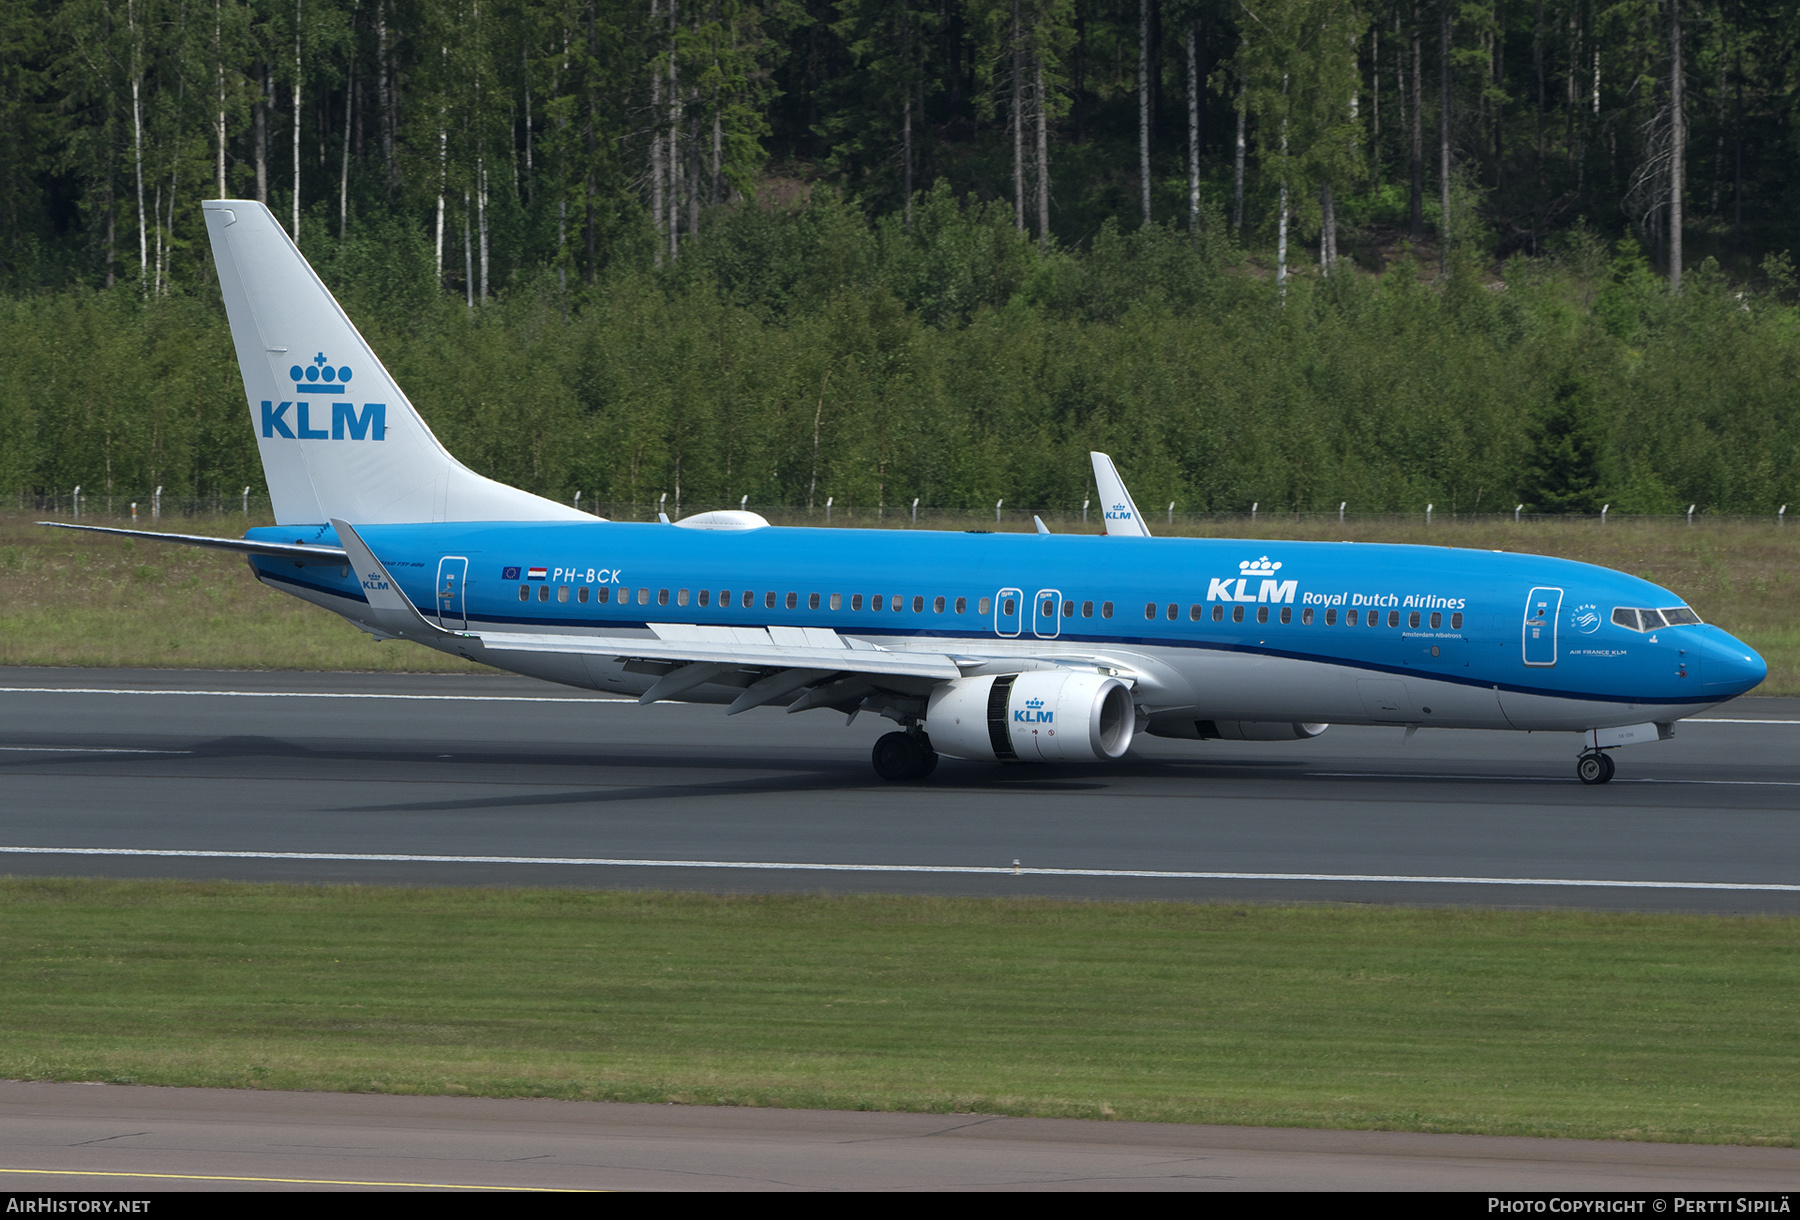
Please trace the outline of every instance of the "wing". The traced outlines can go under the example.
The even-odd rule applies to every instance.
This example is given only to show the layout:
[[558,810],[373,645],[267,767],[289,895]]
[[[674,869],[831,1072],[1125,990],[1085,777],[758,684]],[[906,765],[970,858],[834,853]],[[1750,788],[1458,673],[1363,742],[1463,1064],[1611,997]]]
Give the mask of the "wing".
[[853,712],[868,695],[882,690],[906,699],[921,699],[935,684],[975,673],[1002,673],[1063,666],[1099,667],[1131,683],[1138,678],[1128,660],[1078,656],[972,655],[881,648],[825,628],[752,628],[666,623],[649,623],[651,637],[448,630],[424,618],[350,524],[336,519],[331,522],[361,582],[372,625],[389,635],[426,642],[504,667],[504,654],[550,654],[596,656],[624,662],[649,663],[644,671],[660,675],[639,700],[646,703],[673,698],[730,673],[749,671],[758,675],[728,709],[729,715],[789,697],[789,712],[824,706]]

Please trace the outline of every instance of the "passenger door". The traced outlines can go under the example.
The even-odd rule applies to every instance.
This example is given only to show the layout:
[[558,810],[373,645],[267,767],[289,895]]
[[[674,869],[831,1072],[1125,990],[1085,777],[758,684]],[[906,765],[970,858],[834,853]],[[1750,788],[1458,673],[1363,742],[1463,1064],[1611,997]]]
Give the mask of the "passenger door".
[[1002,637],[1017,637],[1021,632],[1023,595],[1021,590],[1016,588],[1003,588],[998,591],[995,598],[994,615],[994,629],[996,634]]
[[1523,625],[1523,661],[1526,666],[1548,667],[1556,665],[1558,653],[1558,628],[1563,592],[1562,588],[1536,587],[1531,590],[1527,600]]
[[469,560],[465,557],[450,556],[440,559],[436,582],[436,616],[439,626],[446,630],[466,630],[466,620],[464,588]]

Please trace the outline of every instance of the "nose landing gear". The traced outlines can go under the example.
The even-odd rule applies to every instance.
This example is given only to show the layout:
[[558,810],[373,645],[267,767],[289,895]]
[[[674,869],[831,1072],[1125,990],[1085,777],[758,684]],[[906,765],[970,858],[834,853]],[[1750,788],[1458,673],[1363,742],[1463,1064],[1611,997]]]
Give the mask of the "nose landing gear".
[[888,782],[925,779],[934,771],[938,762],[938,756],[924,732],[893,731],[878,739],[872,751],[872,762],[877,775]]
[[1607,783],[1613,778],[1615,771],[1615,764],[1609,755],[1599,750],[1591,750],[1581,755],[1577,762],[1576,771],[1578,779],[1585,785],[1598,785]]

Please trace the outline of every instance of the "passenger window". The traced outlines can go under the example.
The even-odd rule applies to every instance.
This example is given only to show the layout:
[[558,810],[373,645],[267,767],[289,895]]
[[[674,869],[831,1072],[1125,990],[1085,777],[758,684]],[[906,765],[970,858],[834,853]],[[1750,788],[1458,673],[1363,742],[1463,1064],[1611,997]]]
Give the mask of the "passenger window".
[[1442,627],[1442,613],[1434,611],[1431,615],[1429,625],[1434,631]]
[[1045,600],[1042,604],[1040,608],[1041,617],[1049,618],[1055,616],[1056,610],[1056,603],[1052,600]]
[[1107,619],[1113,618],[1113,604],[1109,601],[1102,604],[1102,618]]
[[604,604],[608,603],[610,599],[610,588],[606,586],[602,586],[596,589],[595,596],[597,603]]
[[570,586],[558,586],[557,599],[559,603],[568,603],[570,596]]
[[791,591],[786,594],[785,603],[785,607],[790,610],[796,609],[798,605],[798,600],[797,593]]
[[1004,600],[1002,607],[1002,615],[1009,617],[1016,613],[1016,602],[1009,598]]
[[1073,600],[1065,600],[1063,604],[1063,618],[1073,617],[1075,608],[1075,604]]
[[912,609],[914,613],[922,613],[924,608],[924,599],[922,595],[915,595],[913,599],[913,604]]
[[1145,605],[1145,618],[1148,620],[1154,620],[1156,616],[1157,608],[1153,602]]
[[710,591],[706,589],[700,589],[697,595],[697,604],[702,608],[707,607],[709,603]]
[[1242,623],[1244,618],[1244,606],[1235,604],[1232,608],[1232,619],[1233,623]]
[[721,590],[718,599],[718,605],[722,608],[729,608],[732,603],[732,595],[730,590]]
[[821,594],[814,592],[809,594],[808,599],[808,609],[817,611],[821,607]]
[[1312,625],[1314,618],[1314,609],[1309,607],[1303,610],[1302,615],[1302,625]]
[[577,588],[576,595],[578,603],[586,604],[589,599],[589,591],[588,586],[584,585]]
[[1460,630],[1463,625],[1463,616],[1460,612],[1452,613],[1451,626],[1453,630]]
[[541,584],[538,588],[538,600],[541,602],[548,602],[550,594],[550,586]]
[[966,597],[958,597],[955,602],[955,613],[959,615],[967,613],[967,601]]
[[666,606],[669,601],[669,591],[666,589],[659,589],[657,596],[657,606]]
[[528,585],[519,585],[519,600],[524,601],[528,601],[530,597],[530,590]]
[[1338,618],[1336,607],[1326,609],[1325,618],[1325,625],[1330,626],[1335,626]]
[[1224,614],[1224,606],[1216,604],[1212,608],[1211,619],[1215,622],[1222,622]]
[[946,605],[946,599],[942,596],[938,596],[934,598],[933,607],[933,612],[941,614],[945,611]]
[[649,590],[646,588],[639,588],[637,592],[637,604],[642,605],[647,605],[649,601]]
[[1201,621],[1203,616],[1203,606],[1200,604],[1191,604],[1189,610],[1189,617],[1191,621]]
[[1284,606],[1281,610],[1280,615],[1280,622],[1283,624],[1290,624],[1292,620],[1292,612],[1291,607]]
[[885,600],[883,595],[871,595],[869,602],[869,609],[873,612],[879,612],[885,609]]
[[834,611],[842,609],[842,595],[838,593],[834,593],[830,595],[829,604],[829,608]]
[[1399,612],[1396,610],[1390,610],[1388,614],[1388,622],[1387,624],[1389,628],[1397,628],[1399,624]]
[[1358,626],[1360,621],[1360,612],[1356,609],[1352,609],[1347,612],[1345,621],[1347,626]]
[[1091,600],[1082,602],[1082,617],[1087,618],[1093,617],[1094,611],[1094,604]]
[[1166,618],[1171,621],[1177,620],[1179,616],[1179,608],[1177,604],[1171,603],[1166,606]]
[[863,595],[857,594],[852,596],[851,601],[851,609],[854,611],[861,611],[863,602]]
[[777,594],[773,591],[769,591],[765,593],[764,603],[766,609],[775,609],[777,602]]
[[985,616],[991,612],[992,604],[992,599],[984,597],[979,599],[977,612],[981,615]]
[[677,606],[688,606],[690,594],[688,589],[681,589],[677,591]]
[[1419,611],[1411,611],[1408,617],[1408,626],[1413,629],[1417,629],[1420,625],[1421,621],[1421,615]]
[[1268,620],[1268,615],[1269,611],[1267,606],[1259,606],[1257,610],[1257,622],[1260,624],[1266,624]]

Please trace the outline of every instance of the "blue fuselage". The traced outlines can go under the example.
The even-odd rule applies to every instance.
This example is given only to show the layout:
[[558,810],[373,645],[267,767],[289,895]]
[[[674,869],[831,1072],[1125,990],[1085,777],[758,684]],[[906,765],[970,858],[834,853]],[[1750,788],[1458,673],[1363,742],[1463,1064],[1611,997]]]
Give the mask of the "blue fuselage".
[[[1681,608],[1682,598],[1637,577],[1587,564],[1523,554],[1451,548],[1341,543],[791,528],[719,531],[597,521],[590,523],[469,523],[369,526],[361,534],[421,612],[452,629],[619,635],[646,631],[648,623],[816,627],[879,644],[963,656],[1132,655],[1169,669],[1159,706],[1226,717],[1576,729],[1692,714],[1755,687],[1767,673],[1762,658],[1722,629],[1698,623],[1642,628],[1615,612]],[[252,562],[265,580],[329,607],[363,600],[354,573],[260,557]],[[289,527],[254,530],[251,537],[281,542],[336,543],[328,527]]]

